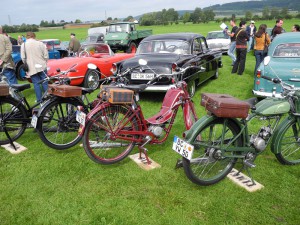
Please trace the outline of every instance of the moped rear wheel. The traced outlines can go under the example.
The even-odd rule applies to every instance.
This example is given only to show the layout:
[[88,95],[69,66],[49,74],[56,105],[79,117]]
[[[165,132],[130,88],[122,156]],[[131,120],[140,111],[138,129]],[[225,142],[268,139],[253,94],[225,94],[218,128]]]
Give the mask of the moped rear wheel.
[[110,105],[105,107],[95,114],[86,124],[83,139],[83,146],[89,158],[93,160],[94,162],[102,164],[112,164],[120,161],[126,157],[131,151],[135,145],[135,141],[134,140],[138,135],[126,134],[126,132],[130,131],[134,131],[138,130],[138,122],[135,116],[131,118],[132,112],[129,107],[127,107],[124,105]]
[[[236,137],[240,130],[239,128],[233,121],[229,120],[225,123],[225,119],[221,118],[216,118],[216,119],[207,124],[202,127],[200,127],[195,138],[191,143],[195,147],[192,159],[190,160],[183,158],[183,165],[185,173],[189,180],[196,184],[206,186],[214,184],[225,178],[227,174],[231,171],[237,160],[237,158],[231,156],[235,153],[223,153],[220,149],[221,143],[223,148],[227,146],[242,146],[243,143],[241,135],[236,141],[232,142],[232,139]],[[224,135],[223,141],[222,139],[222,135]]]
[[67,98],[63,98],[54,101],[47,106],[42,110],[38,119],[37,126],[36,128],[40,137],[44,144],[54,149],[59,150],[64,150],[70,148],[74,146],[81,140],[81,136],[77,133],[80,125],[76,120],[76,114],[77,106],[82,104],[72,99]]
[[300,162],[300,128],[296,120],[284,129],[282,134],[279,138],[278,143],[280,143],[279,146],[280,152],[276,154],[275,155],[279,162],[286,165],[290,165],[299,164]]

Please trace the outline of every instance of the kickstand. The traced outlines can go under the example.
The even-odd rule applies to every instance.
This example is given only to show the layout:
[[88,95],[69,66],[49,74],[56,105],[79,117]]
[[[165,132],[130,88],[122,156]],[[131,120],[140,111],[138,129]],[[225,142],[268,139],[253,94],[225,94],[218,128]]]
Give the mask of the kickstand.
[[243,170],[244,170],[248,173],[247,174],[250,178],[253,185],[256,185],[255,180],[254,180],[252,175],[249,169],[249,166],[245,165],[243,165],[243,167],[237,172],[235,176],[239,176],[240,172]]
[[17,151],[17,149],[12,140],[7,131],[6,127],[4,126],[3,128],[6,135],[9,140],[9,141],[11,145],[12,147],[13,145],[14,150]]
[[148,165],[150,165],[152,162],[149,160],[147,152],[147,149],[142,146],[139,146],[139,159],[142,160],[143,160],[142,153],[143,151],[144,154]]

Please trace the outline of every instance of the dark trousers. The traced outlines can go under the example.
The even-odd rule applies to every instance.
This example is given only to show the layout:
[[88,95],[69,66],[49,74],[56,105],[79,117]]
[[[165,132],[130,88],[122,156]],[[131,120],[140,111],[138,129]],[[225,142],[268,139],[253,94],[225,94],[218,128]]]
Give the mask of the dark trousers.
[[232,73],[234,73],[238,72],[239,75],[242,75],[244,71],[245,67],[246,58],[247,52],[247,48],[236,48],[236,60],[232,69]]

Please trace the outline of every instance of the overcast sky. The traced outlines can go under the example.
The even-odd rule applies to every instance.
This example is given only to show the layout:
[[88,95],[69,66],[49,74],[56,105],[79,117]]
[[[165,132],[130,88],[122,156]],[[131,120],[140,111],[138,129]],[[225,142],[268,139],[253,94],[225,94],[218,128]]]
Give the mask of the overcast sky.
[[71,21],[78,19],[82,21],[97,20],[102,20],[106,17],[119,18],[124,18],[128,16],[137,16],[149,12],[160,11],[164,9],[174,8],[176,10],[193,10],[197,7],[202,8],[217,4],[222,4],[232,2],[245,1],[247,0],[187,0],[183,1],[167,0],[111,0],[44,0],[1,0],[0,21],[0,25],[19,25],[23,23],[28,24],[40,24],[41,20],[59,22],[60,20]]

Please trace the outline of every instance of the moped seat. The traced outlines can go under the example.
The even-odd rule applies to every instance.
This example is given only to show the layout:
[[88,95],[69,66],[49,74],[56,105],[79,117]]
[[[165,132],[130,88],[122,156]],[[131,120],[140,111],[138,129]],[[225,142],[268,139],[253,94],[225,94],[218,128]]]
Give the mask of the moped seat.
[[19,91],[19,92],[27,89],[31,89],[29,88],[31,87],[29,83],[25,83],[27,84],[12,84],[11,87]]

